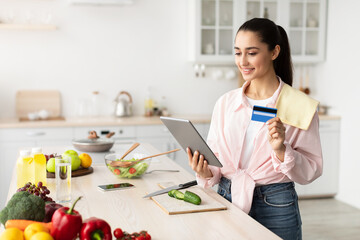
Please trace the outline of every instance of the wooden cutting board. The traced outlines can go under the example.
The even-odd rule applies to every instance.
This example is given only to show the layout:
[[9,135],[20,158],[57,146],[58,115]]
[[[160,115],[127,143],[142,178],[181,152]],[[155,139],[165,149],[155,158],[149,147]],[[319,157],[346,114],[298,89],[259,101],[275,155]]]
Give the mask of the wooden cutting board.
[[[84,176],[85,175],[89,174],[93,172],[93,168],[91,167],[87,168],[81,168],[77,170],[73,171],[72,172],[72,177]],[[47,172],[47,178],[55,178],[55,173]]]
[[[164,211],[170,215],[188,213],[202,212],[211,211],[226,210],[227,207],[213,198],[208,195],[200,186],[194,186],[189,188],[180,190],[184,193],[187,190],[195,193],[200,196],[201,200],[202,200],[200,205],[196,205],[180,200],[173,198],[168,196],[168,194],[161,194],[150,198]],[[159,183],[159,187],[163,188],[170,187],[176,184],[172,182],[166,182],[164,183]]]
[[41,110],[47,110],[50,114],[49,118],[59,118],[61,114],[61,99],[60,92],[56,90],[21,90],[16,93],[16,113],[17,117],[21,119],[25,119],[28,117],[28,113],[37,112]]

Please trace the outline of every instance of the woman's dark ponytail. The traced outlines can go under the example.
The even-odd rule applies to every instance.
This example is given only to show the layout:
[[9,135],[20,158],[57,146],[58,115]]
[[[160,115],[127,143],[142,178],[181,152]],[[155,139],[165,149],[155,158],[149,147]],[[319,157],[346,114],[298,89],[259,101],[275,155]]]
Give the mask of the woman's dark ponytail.
[[279,55],[274,61],[274,68],[277,75],[286,83],[291,86],[292,86],[293,78],[293,69],[291,57],[290,47],[288,39],[286,32],[281,26],[277,25],[277,27],[281,37],[281,40],[279,45],[280,47],[280,51]]
[[286,83],[291,86],[293,82],[293,69],[291,57],[290,47],[288,39],[286,32],[282,27],[277,25],[272,21],[268,19],[264,18],[254,18],[247,21],[240,27],[238,31],[251,31],[257,33],[261,41],[267,44],[270,51],[274,50],[275,46],[278,45],[280,46],[280,52],[278,57],[273,61],[274,65],[275,73]]

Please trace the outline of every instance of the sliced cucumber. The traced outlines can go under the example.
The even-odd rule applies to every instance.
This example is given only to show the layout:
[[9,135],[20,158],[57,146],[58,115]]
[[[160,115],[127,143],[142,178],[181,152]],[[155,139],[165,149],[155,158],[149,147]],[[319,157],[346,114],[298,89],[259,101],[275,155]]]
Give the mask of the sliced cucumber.
[[168,194],[170,197],[174,197],[175,198],[174,192],[177,190],[170,190],[168,193]]
[[196,205],[200,205],[201,203],[201,198],[196,194],[190,191],[186,191],[185,194],[178,190],[172,190],[168,192],[168,195],[171,197],[173,197],[180,200],[184,200],[185,201]]
[[180,192],[182,191],[174,190],[173,194],[175,198],[180,200],[184,200],[184,193]]
[[183,200],[190,203],[197,205],[200,205],[201,201],[201,198],[196,194],[192,192],[188,191],[186,191],[184,195],[184,196]]

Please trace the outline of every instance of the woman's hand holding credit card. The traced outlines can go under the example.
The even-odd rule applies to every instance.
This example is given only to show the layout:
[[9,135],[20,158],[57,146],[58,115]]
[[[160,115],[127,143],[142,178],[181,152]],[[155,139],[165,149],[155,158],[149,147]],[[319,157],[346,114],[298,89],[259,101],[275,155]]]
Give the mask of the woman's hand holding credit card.
[[269,132],[268,139],[271,146],[280,161],[284,161],[285,147],[284,143],[285,137],[285,127],[281,121],[279,117],[276,117],[277,109],[258,106],[254,106],[253,109],[252,116],[251,120],[256,121],[265,122],[268,127]]

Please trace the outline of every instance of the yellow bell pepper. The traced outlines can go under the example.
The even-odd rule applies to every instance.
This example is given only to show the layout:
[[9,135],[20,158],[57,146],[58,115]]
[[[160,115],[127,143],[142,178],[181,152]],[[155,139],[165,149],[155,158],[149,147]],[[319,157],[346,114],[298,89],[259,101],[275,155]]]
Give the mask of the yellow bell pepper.
[[22,231],[17,228],[7,228],[0,236],[0,240],[24,240],[24,236]]

